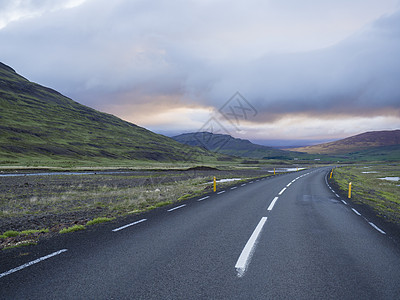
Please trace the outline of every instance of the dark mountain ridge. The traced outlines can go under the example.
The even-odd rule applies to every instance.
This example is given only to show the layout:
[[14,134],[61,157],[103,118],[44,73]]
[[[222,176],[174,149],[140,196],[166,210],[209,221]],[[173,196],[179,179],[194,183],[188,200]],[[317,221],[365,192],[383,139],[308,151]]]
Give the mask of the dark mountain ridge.
[[197,132],[195,133],[187,133],[172,137],[175,140],[183,144],[201,147],[208,150],[228,155],[259,159],[292,159],[296,155],[292,152],[286,151],[270,147],[255,144],[245,139],[235,138],[229,135],[223,134],[216,134],[208,132]]

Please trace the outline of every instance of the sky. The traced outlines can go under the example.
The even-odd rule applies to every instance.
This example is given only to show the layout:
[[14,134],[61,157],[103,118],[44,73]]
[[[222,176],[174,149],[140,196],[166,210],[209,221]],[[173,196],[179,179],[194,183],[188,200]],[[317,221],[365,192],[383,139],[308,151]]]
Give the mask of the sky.
[[309,144],[338,139],[368,131],[400,129],[400,0],[394,0],[249,0],[243,1],[213,0],[157,0],[147,1],[125,0],[0,0],[0,61],[14,68],[18,73],[32,81],[54,89],[80,103],[111,114],[156,132],[170,136],[186,132],[209,131],[228,134],[267,145]]

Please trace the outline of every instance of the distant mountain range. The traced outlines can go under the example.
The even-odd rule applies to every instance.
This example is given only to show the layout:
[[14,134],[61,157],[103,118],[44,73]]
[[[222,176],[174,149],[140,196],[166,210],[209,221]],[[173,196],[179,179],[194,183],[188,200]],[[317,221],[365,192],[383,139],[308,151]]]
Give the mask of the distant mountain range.
[[212,151],[228,155],[257,159],[293,159],[296,155],[296,153],[265,146],[254,144],[248,140],[237,138],[224,134],[216,134],[208,132],[198,132],[194,133],[187,133],[172,137],[175,140],[181,143],[188,145],[200,147]]
[[187,145],[196,146],[216,152],[229,155],[255,159],[305,160],[319,160],[327,162],[362,161],[400,161],[400,130],[384,131],[369,132],[333,142],[311,146],[281,150],[266,146],[258,145],[246,140],[233,137],[229,135],[217,134],[206,132],[187,133],[172,137],[174,140]]
[[400,146],[400,130],[394,130],[390,131],[373,131],[360,134],[336,141],[305,147],[293,148],[289,150],[304,152],[311,154],[326,154],[330,155],[345,154],[367,151],[367,152],[376,151],[384,151],[387,149],[393,150]]
[[48,161],[86,161],[97,162],[106,160],[119,161],[158,161],[165,162],[206,160],[210,161],[217,159],[218,155],[202,149],[185,146],[168,137],[157,134],[109,114],[103,113],[78,103],[49,88],[31,82],[18,74],[10,67],[0,62],[0,164],[24,162],[30,163],[34,160],[38,164]]

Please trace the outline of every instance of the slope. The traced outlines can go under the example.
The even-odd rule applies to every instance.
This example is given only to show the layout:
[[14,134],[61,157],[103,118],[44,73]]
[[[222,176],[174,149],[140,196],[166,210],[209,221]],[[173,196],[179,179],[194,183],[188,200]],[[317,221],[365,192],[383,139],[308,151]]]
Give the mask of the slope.
[[312,154],[346,154],[350,153],[359,152],[367,153],[376,147],[374,153],[381,151],[386,152],[391,150],[390,146],[400,145],[400,130],[393,130],[391,131],[376,131],[368,132],[349,137],[344,139],[332,142],[310,146],[298,148],[291,149],[289,150],[304,152]]
[[76,163],[80,161],[119,161],[123,160],[146,161],[160,161],[167,162],[215,158],[216,155],[202,149],[184,146],[170,138],[157,134],[138,126],[122,120],[112,115],[100,112],[80,104],[51,89],[31,82],[16,73],[12,68],[0,63],[0,164],[11,164],[31,162],[41,163],[55,161],[68,161]]

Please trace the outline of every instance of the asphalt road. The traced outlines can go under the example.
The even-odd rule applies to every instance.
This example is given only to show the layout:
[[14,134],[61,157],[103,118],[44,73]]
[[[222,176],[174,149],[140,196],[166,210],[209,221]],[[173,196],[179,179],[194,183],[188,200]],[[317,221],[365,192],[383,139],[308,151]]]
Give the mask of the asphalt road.
[[29,248],[25,254],[19,250],[0,254],[0,299],[400,299],[400,248],[381,227],[367,219],[329,188],[326,181],[327,167],[296,172],[236,186],[210,195],[206,198],[194,199],[150,212],[146,214],[110,223],[88,230],[58,237]]

